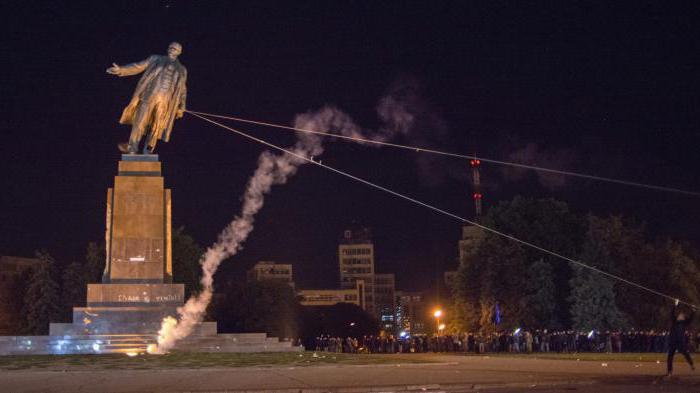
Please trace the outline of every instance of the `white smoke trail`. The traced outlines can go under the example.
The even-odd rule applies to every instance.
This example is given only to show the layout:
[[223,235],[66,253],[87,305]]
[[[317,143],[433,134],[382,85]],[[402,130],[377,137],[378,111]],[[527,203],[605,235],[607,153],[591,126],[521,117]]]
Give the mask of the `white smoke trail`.
[[[168,315],[162,322],[158,335],[158,343],[149,347],[147,352],[161,354],[166,353],[175,346],[176,342],[189,336],[201,321],[213,295],[213,277],[222,261],[236,254],[253,229],[256,213],[263,207],[265,194],[269,192],[273,185],[284,184],[297,172],[298,167],[308,161],[283,153],[278,155],[265,150],[258,159],[258,166],[246,187],[241,212],[220,234],[216,243],[207,250],[200,261],[203,273],[201,280],[202,291],[189,299],[185,304],[177,309],[178,319]],[[318,131],[329,131],[348,136],[386,140],[390,139],[397,133],[406,133],[412,122],[391,97],[383,97],[378,108],[379,116],[389,124],[378,132],[370,132],[366,136],[348,115],[332,106],[325,106],[319,110],[297,115],[293,127]],[[324,150],[319,136],[311,134],[299,134],[297,142],[289,150],[306,157],[320,156]],[[394,121],[394,112],[401,113],[402,121]]]

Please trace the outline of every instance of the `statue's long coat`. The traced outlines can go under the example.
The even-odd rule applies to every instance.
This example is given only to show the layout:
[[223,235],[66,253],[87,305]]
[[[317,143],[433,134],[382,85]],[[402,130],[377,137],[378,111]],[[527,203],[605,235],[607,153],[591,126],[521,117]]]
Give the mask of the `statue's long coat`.
[[[151,96],[156,86],[154,81],[164,69],[164,67],[173,62],[166,56],[153,55],[145,60],[120,67],[122,71],[121,76],[129,76],[144,72],[138,83],[135,91],[129,104],[124,110],[120,119],[120,124],[132,124],[136,112],[139,106]],[[186,86],[187,72],[185,67],[176,59],[173,63],[176,68],[174,83],[175,87],[174,91],[168,102],[167,110],[163,111],[163,115],[159,118],[153,120],[151,126],[157,138],[167,142],[169,138],[175,118],[179,109],[184,110],[186,99]]]

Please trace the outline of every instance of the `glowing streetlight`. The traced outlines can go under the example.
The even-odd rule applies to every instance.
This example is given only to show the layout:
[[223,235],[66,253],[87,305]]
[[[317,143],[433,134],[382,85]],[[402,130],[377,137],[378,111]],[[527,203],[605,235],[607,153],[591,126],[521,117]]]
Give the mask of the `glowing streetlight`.
[[447,326],[443,323],[444,324],[439,324],[438,329],[441,333],[445,328]]
[[436,309],[433,314],[436,319],[436,325],[438,332],[438,336],[441,332],[441,326],[442,326],[444,330],[444,324],[441,324],[440,322],[440,318],[443,314],[442,310],[440,309]]

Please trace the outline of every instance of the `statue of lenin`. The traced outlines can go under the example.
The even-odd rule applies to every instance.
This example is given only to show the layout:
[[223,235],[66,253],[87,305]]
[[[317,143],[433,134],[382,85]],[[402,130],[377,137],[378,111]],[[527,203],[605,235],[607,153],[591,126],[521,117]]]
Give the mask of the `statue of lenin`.
[[175,118],[181,118],[185,110],[186,100],[186,85],[187,73],[186,69],[177,59],[182,51],[182,46],[176,42],[169,44],[167,56],[153,55],[142,61],[122,66],[114,65],[106,70],[109,74],[117,75],[121,77],[143,73],[130,102],[124,110],[120,119],[120,124],[132,124],[132,129],[128,143],[119,143],[119,149],[124,153],[134,154],[138,152],[141,140],[146,136],[143,148],[143,154],[151,154],[154,150],[158,139],[168,142]]

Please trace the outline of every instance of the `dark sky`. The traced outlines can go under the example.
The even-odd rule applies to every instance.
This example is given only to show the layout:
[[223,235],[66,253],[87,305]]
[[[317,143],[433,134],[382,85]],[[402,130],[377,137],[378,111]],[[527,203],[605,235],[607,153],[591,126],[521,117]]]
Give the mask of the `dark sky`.
[[[0,116],[2,174],[0,182],[0,254],[29,256],[38,248],[47,248],[62,264],[83,256],[86,244],[103,238],[106,189],[112,185],[119,157],[116,144],[127,139],[130,128],[116,123],[139,78],[118,78],[104,73],[113,61],[122,64],[165,53],[169,41],[178,40],[185,48],[180,60],[188,69],[188,108],[290,125],[295,114],[333,103],[367,129],[380,126],[375,111],[377,101],[395,81],[414,80],[420,85],[424,121],[402,142],[619,178],[700,191],[699,123],[700,7],[696,2],[671,5],[667,2],[370,2],[209,2],[127,2],[11,2],[2,4]],[[395,272],[401,289],[428,288],[443,269],[455,267],[460,223],[314,167],[304,166],[288,184],[274,188],[242,253],[226,262],[223,274],[234,274],[262,259],[293,263],[299,286],[333,286],[337,281],[337,240],[347,224],[358,222],[373,228],[380,272]],[[184,227],[205,247],[239,211],[241,194],[263,147],[187,115],[175,124],[171,142],[158,146],[167,186],[173,189],[173,224]],[[498,166],[484,165],[485,206],[517,195],[561,198],[579,213],[624,213],[647,223],[654,235],[688,239],[700,246],[700,198],[573,179],[540,178],[535,174],[506,172]],[[467,162],[446,158],[430,158],[411,152],[328,141],[323,162],[466,217],[472,216]],[[288,132],[259,127],[239,126],[260,137],[287,146],[295,141]]]

